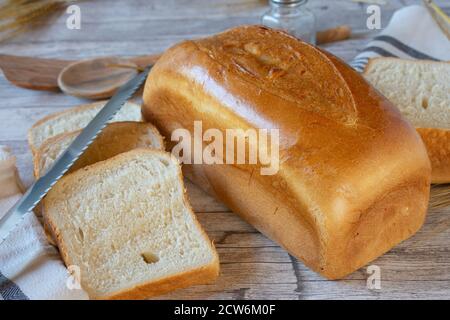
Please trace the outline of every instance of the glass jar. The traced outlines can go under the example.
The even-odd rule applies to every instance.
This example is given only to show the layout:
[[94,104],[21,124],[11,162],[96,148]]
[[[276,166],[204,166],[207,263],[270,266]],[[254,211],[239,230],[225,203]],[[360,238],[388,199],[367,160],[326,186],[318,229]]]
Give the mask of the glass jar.
[[271,9],[262,16],[262,24],[271,28],[283,30],[294,36],[315,45],[316,41],[315,16],[311,11],[306,8],[307,0],[269,0]]

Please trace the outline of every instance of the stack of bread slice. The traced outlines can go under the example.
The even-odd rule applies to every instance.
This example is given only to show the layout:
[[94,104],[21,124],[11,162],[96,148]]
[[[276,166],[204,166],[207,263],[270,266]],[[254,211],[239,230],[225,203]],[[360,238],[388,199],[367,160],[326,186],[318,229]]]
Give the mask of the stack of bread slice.
[[[92,299],[146,298],[188,286],[212,282],[218,276],[219,268],[218,256],[213,245],[199,224],[186,197],[180,166],[177,159],[165,151],[163,138],[152,124],[143,122],[139,105],[128,102],[75,163],[69,171],[50,191],[42,203],[44,221],[58,247],[66,266],[78,266],[80,273],[80,283]],[[45,173],[95,115],[100,111],[105,101],[77,107],[51,115],[37,122],[29,131],[28,139],[34,158],[34,172],[37,178]]]

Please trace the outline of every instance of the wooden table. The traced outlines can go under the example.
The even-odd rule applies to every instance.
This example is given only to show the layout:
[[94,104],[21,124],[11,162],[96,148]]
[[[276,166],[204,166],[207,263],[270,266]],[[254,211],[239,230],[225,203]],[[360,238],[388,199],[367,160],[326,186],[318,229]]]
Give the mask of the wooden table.
[[[425,298],[450,299],[450,208],[430,211],[425,225],[418,234],[393,249],[372,263],[381,268],[381,290],[369,290],[366,285],[368,276],[365,267],[340,281],[327,281],[308,269],[284,250],[229,211],[227,207],[211,198],[190,183],[186,182],[191,202],[202,224],[216,244],[221,259],[221,275],[215,284],[189,288],[172,293],[162,298],[273,299],[364,299],[397,298],[414,299]],[[82,30],[70,30],[65,27],[66,13],[34,30],[0,45],[0,53],[46,57],[69,58],[80,58],[104,55],[130,56],[157,53],[183,39],[199,37],[220,31],[239,24],[258,23],[259,18],[266,9],[266,1],[250,0],[129,0],[125,1],[107,0],[79,2],[82,14]],[[33,123],[45,115],[71,107],[83,101],[59,93],[39,92],[13,87],[0,75],[0,143],[11,146],[18,159],[19,172],[27,185],[32,181],[31,155],[25,139],[27,130]],[[348,23],[355,31],[355,38],[324,47],[345,60],[350,60],[374,33],[366,29],[366,5],[346,0],[311,0],[309,5],[317,15],[320,29]],[[410,0],[388,0],[388,4],[382,7],[382,26],[384,27],[394,11],[402,6],[421,2]],[[450,0],[437,2],[450,13]]]

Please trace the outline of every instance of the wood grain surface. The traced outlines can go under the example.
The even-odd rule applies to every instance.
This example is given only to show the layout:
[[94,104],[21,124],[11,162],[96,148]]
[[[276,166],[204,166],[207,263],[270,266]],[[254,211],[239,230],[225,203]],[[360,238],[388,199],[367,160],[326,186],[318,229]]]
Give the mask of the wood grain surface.
[[[381,271],[381,290],[371,290],[367,288],[368,273],[366,266],[340,281],[327,281],[311,271],[281,248],[229,211],[227,207],[208,196],[187,180],[189,197],[202,224],[211,238],[215,241],[221,260],[221,275],[215,284],[188,288],[174,292],[160,298],[205,299],[374,299],[450,299],[450,208],[430,211],[425,226],[412,238],[404,242],[373,262]],[[18,37],[0,44],[0,54],[8,54],[72,60],[100,56],[133,56],[159,53],[178,41],[211,34],[239,24],[258,23],[263,12],[267,10],[267,2],[262,0],[129,0],[125,1],[107,0],[92,0],[79,3],[82,14],[81,30],[68,30],[65,25],[67,15],[63,14],[54,20],[43,23]],[[26,142],[26,132],[35,121],[48,114],[68,108],[86,101],[54,92],[34,91],[14,87],[0,75],[0,144],[9,145],[17,156],[21,177],[27,185],[32,182],[32,169],[31,154]],[[323,46],[328,50],[347,61],[351,60],[376,32],[366,29],[366,5],[347,0],[310,0],[308,6],[318,15],[318,29],[324,29],[347,23],[354,31],[354,36],[349,40]],[[395,10],[405,5],[418,4],[419,0],[389,0],[382,8],[382,27],[386,25]],[[435,1],[450,14],[450,0]]]

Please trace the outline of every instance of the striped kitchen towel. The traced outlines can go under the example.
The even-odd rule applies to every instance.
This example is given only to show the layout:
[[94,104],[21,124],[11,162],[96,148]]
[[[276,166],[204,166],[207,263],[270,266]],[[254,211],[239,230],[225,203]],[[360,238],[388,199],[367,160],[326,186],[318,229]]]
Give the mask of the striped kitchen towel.
[[355,58],[350,64],[355,69],[360,72],[363,71],[370,58],[379,57],[396,57],[406,59],[425,59],[439,61],[450,61],[450,41],[443,32],[425,7],[418,5],[412,5],[403,8],[395,12],[386,28],[367,45]]
[[[72,285],[73,281],[60,258],[56,249],[48,244],[44,231],[39,221],[33,213],[28,213],[20,223],[0,246],[0,300],[56,299],[87,299],[87,294],[77,286]],[[22,194],[22,189],[15,163],[15,158],[7,147],[0,145],[0,217],[19,200]]]

